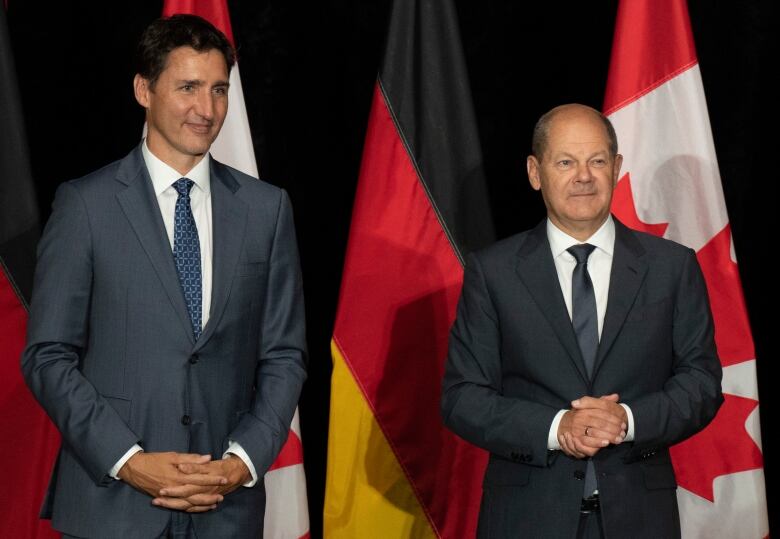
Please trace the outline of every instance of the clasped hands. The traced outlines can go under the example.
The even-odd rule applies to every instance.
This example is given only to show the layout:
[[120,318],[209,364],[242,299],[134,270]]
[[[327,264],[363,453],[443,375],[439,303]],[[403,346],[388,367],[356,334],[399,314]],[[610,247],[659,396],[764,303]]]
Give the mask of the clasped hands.
[[562,451],[572,457],[579,459],[593,456],[601,449],[611,444],[619,444],[624,440],[627,431],[628,419],[626,411],[618,402],[618,393],[597,398],[586,396],[580,398],[572,402],[572,408],[563,415],[558,427],[557,437]]
[[223,500],[225,495],[251,480],[251,475],[244,462],[239,457],[230,457],[219,460],[212,460],[210,455],[189,454],[172,452],[138,452],[129,459],[118,473],[118,477],[135,488],[152,496],[152,504],[165,508],[189,512],[204,512],[214,509]]

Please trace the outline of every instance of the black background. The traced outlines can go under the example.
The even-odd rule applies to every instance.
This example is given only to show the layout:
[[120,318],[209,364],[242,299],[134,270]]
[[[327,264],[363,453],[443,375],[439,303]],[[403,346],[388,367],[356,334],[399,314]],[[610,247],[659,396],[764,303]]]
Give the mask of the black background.
[[[321,511],[324,492],[330,373],[329,345],[367,116],[384,37],[389,1],[335,0],[308,3],[292,0],[229,1],[247,109],[261,178],[289,190],[294,206],[305,281],[310,356],[309,377],[302,396],[301,412],[313,537],[321,535]],[[563,102],[579,102],[600,108],[604,96],[617,1],[520,3],[513,0],[457,1],[496,227],[499,238],[533,226],[545,213],[540,197],[528,187],[524,161],[529,149],[532,125],[542,112]],[[43,217],[47,217],[55,187],[62,181],[83,175],[125,155],[138,142],[144,115],[132,96],[132,53],[142,29],[162,12],[162,1],[64,2],[46,4],[8,0],[8,19],[27,124],[33,170]],[[748,2],[704,0],[690,3],[690,12],[729,214],[756,346],[770,515],[774,506],[777,437],[772,427],[778,406],[771,379],[775,352],[771,337],[777,282],[769,276],[769,257],[774,254],[777,165],[776,59],[769,52],[777,47],[774,3],[770,0]]]

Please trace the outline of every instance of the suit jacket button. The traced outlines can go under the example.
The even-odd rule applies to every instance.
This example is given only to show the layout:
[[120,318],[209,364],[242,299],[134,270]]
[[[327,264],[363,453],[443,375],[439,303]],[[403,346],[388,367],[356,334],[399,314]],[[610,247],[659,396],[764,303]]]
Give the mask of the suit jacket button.
[[190,364],[195,364],[197,363],[199,359],[197,354],[192,354],[194,355],[190,356],[189,361]]
[[583,480],[585,478],[585,474],[584,471],[580,470],[576,470],[573,475],[574,475],[575,479],[579,480]]
[[181,423],[186,426],[190,424],[191,422],[191,417],[188,415],[183,415],[181,419]]

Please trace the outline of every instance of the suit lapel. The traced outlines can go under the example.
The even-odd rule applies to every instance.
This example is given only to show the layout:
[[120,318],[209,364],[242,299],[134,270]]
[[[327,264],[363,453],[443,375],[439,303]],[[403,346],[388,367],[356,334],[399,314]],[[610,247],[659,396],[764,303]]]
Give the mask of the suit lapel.
[[519,249],[518,256],[517,272],[530,294],[566,350],[584,383],[588,384],[588,378],[576,338],[560,287],[546,232],[546,220],[544,220],[529,233],[528,237]]
[[626,227],[613,217],[615,224],[615,246],[611,272],[607,306],[602,331],[594,372],[594,379],[597,374],[598,370],[609,351],[621,329],[628,313],[633,304],[647,271],[647,264],[644,259],[645,251],[636,237],[635,233]]
[[213,237],[213,253],[212,260],[213,268],[212,291],[209,320],[195,346],[195,351],[203,347],[212,335],[221,317],[230,294],[236,267],[240,257],[245,236],[248,207],[245,202],[235,195],[240,186],[226,167],[212,158],[210,172],[211,182]]
[[194,340],[191,324],[176,270],[171,248],[150,178],[144,162],[140,146],[139,146],[121,162],[116,180],[127,187],[115,195],[122,209],[151,263],[190,340]]

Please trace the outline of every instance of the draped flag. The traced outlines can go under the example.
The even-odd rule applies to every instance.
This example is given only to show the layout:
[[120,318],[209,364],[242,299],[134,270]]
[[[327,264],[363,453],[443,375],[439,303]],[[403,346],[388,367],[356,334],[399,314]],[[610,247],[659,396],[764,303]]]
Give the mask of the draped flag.
[[31,173],[20,99],[4,7],[0,6],[0,131],[0,474],[4,486],[0,493],[0,528],[3,537],[34,538],[56,537],[48,521],[39,520],[38,514],[59,444],[58,432],[25,386],[20,369],[20,358],[25,342],[28,303],[32,283],[38,234],[38,211]]
[[624,157],[623,174],[615,190],[612,210],[628,226],[679,242],[695,250],[706,280],[716,328],[716,342],[723,369],[723,388],[725,402],[713,422],[701,433],[671,448],[678,488],[683,538],[766,538],[768,528],[759,419],[755,353],[739,276],[698,63],[685,0],[622,0],[619,5],[604,110],[614,124]]
[[[266,501],[264,528],[264,539],[297,539],[309,536],[309,521],[302,445],[298,413],[296,409],[288,439],[277,459],[265,475]],[[258,174],[237,62],[231,71],[228,95],[229,104],[226,118],[222,128],[210,151],[215,159],[254,177]],[[226,0],[165,0],[163,15],[168,16],[179,13],[186,13],[201,16],[221,30],[235,47]]]
[[492,223],[482,168],[482,159],[454,6],[449,0],[396,0],[392,7],[384,57],[374,91],[353,213],[331,350],[333,361],[324,526],[325,537],[465,537],[474,536],[487,454],[445,430],[440,419],[440,396],[449,327],[453,322],[463,276],[463,261],[466,253],[493,240]]

